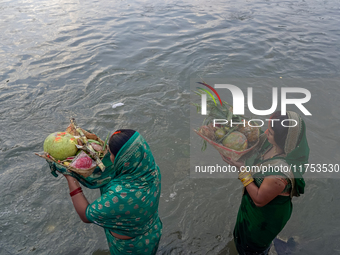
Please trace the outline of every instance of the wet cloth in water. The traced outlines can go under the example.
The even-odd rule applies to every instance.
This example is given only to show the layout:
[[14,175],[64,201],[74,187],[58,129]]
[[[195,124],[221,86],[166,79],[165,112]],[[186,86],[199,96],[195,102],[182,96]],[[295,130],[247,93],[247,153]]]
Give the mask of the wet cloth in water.
[[[290,180],[290,196],[278,196],[271,201],[266,205],[262,207],[257,207],[245,189],[240,206],[234,231],[234,241],[239,254],[251,254],[262,253],[266,254],[266,251],[276,236],[283,228],[291,216],[292,210],[291,196],[298,196],[303,193],[305,184],[302,175],[304,168],[303,164],[307,163],[309,154],[309,150],[306,138],[306,129],[303,120],[295,112],[287,112],[288,118],[296,121],[297,125],[289,128],[284,150],[286,157],[276,157],[266,160],[261,159],[261,155],[272,145],[267,140],[265,134],[261,135],[259,146],[253,155],[247,159],[245,163],[248,166],[259,165],[266,166],[296,166],[296,169],[300,169],[303,171],[291,172],[262,172],[253,174],[254,179],[258,178],[261,179],[271,175],[280,175]],[[259,188],[262,182],[254,182]],[[290,126],[295,125],[292,122]]]
[[[147,143],[139,133],[135,132],[133,136],[124,144],[115,157],[114,164],[110,161],[110,154],[105,155],[103,162],[106,168],[103,173],[97,168],[92,175],[86,178],[75,173],[71,173],[59,168],[57,170],[65,174],[69,174],[75,177],[85,186],[91,188],[100,188],[101,196],[86,208],[86,216],[88,220],[104,228],[109,245],[111,254],[132,254],[136,255],[141,254],[155,254],[162,234],[162,224],[158,214],[158,207],[161,188],[161,177],[160,172]],[[109,231],[122,235],[132,237],[132,239],[122,240],[115,238]]]

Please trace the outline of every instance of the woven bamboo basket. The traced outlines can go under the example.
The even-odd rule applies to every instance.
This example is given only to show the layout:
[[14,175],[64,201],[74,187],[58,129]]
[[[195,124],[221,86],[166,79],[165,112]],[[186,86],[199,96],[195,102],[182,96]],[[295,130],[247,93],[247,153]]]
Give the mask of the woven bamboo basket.
[[[97,165],[87,169],[80,169],[69,166],[64,165],[62,162],[55,159],[47,153],[45,152],[40,154],[36,153],[34,154],[48,161],[53,162],[56,164],[57,168],[61,168],[66,169],[69,171],[71,171],[83,176],[85,178],[91,175],[96,168],[98,167]],[[85,130],[81,128],[81,129],[86,137],[88,139],[92,139],[97,141],[104,145],[105,142],[102,140],[96,135]],[[104,150],[104,154],[102,155],[106,155],[109,152],[108,147],[108,146],[107,144]],[[69,131],[70,126],[69,128],[65,131]]]
[[253,150],[259,142],[259,140],[257,140],[255,144],[243,151],[238,151],[231,149],[213,141],[196,130],[194,130],[196,134],[197,134],[206,141],[210,144],[221,154],[236,161],[242,157],[244,155],[249,152]]

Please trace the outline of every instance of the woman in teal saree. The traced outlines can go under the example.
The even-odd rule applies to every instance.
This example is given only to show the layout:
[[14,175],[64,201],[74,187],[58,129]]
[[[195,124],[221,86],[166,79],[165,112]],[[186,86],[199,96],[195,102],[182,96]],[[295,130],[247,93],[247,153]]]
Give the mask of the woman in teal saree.
[[[106,167],[105,172],[96,171],[90,176],[85,178],[72,172],[61,171],[65,176],[68,181],[70,192],[74,206],[81,219],[87,223],[93,223],[104,228],[111,254],[116,255],[131,254],[135,255],[142,254],[156,254],[162,232],[162,223],[158,215],[158,207],[161,188],[161,177],[159,169],[154,159],[147,143],[139,133],[132,130],[125,129],[114,132],[109,141],[109,146],[110,154],[107,154],[102,161]],[[88,203],[80,188],[79,182],[90,188],[100,188],[101,196],[91,204]]]
[[[304,169],[304,164],[308,162],[309,149],[306,137],[306,131],[305,124],[298,114],[294,112],[287,112],[287,116],[282,116],[278,111],[271,116],[271,120],[278,119],[281,121],[270,121],[266,132],[260,136],[260,141],[252,155],[246,155],[244,162],[236,162],[224,157],[225,161],[240,168],[239,178],[244,185],[244,192],[238,214],[236,223],[233,234],[235,244],[239,254],[246,255],[256,254],[261,255],[267,255],[272,241],[283,228],[291,216],[293,207],[291,202],[291,198],[304,193],[305,183],[302,176]],[[247,167],[258,166],[258,169],[267,169],[267,171],[258,171],[251,173],[244,171]],[[283,119],[287,119],[286,128],[281,125]]]

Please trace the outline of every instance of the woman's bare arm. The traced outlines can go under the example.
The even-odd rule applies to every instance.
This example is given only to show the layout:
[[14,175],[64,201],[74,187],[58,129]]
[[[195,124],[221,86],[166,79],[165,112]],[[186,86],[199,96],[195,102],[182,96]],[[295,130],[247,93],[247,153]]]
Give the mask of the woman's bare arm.
[[282,193],[285,187],[285,184],[277,178],[273,178],[269,176],[269,177],[264,178],[264,179],[259,189],[254,182],[246,186],[246,189],[252,199],[254,203],[257,207],[262,207],[269,203],[271,201],[277,196]]
[[[87,200],[82,192],[81,192],[73,196],[72,197],[72,201],[76,211],[83,222],[87,223],[91,223],[86,217],[86,209],[89,204]],[[80,187],[80,185],[78,181],[74,178],[68,175],[65,175],[66,179],[67,179],[70,192],[71,192],[75,190]]]
[[[247,191],[251,197],[253,201],[257,207],[263,207],[280,194],[281,194],[285,187],[285,185],[283,182],[276,178],[272,178],[273,176],[271,177],[266,177],[260,187],[260,188],[257,187],[254,182],[253,182],[246,186]],[[228,163],[228,164],[233,165],[240,169],[244,164],[245,163],[235,161],[230,159],[226,157],[221,154],[223,160]]]

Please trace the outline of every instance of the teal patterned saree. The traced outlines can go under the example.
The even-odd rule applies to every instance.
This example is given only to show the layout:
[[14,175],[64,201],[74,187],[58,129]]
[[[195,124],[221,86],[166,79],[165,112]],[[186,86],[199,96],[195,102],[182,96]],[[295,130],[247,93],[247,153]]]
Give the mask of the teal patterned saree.
[[[141,135],[136,132],[120,150],[116,156],[113,166],[114,172],[114,177],[105,185],[101,189],[102,196],[89,205],[86,210],[86,215],[88,220],[104,228],[109,245],[111,254],[155,254],[157,250],[162,231],[162,224],[158,215],[158,208],[161,185],[161,178],[159,169],[155,162],[149,147]],[[124,240],[118,239],[111,235],[110,230],[121,235],[126,235],[134,239]]]
[[[53,162],[49,162],[53,175],[56,170],[64,174],[68,174],[74,177],[85,186],[92,189],[96,188],[100,188],[101,196],[86,208],[86,216],[88,220],[104,228],[111,253],[113,255],[134,254],[132,255],[145,254],[156,254],[162,232],[162,223],[158,215],[158,208],[161,189],[161,176],[159,168],[156,164],[150,149],[147,143],[139,133],[135,132],[133,136],[127,141],[119,151],[116,156],[113,165],[110,159],[110,154],[105,155],[102,161],[107,169],[103,172],[97,167],[90,177],[84,177],[57,165]],[[125,240],[117,239],[109,231],[122,235],[132,237],[132,239]]]

